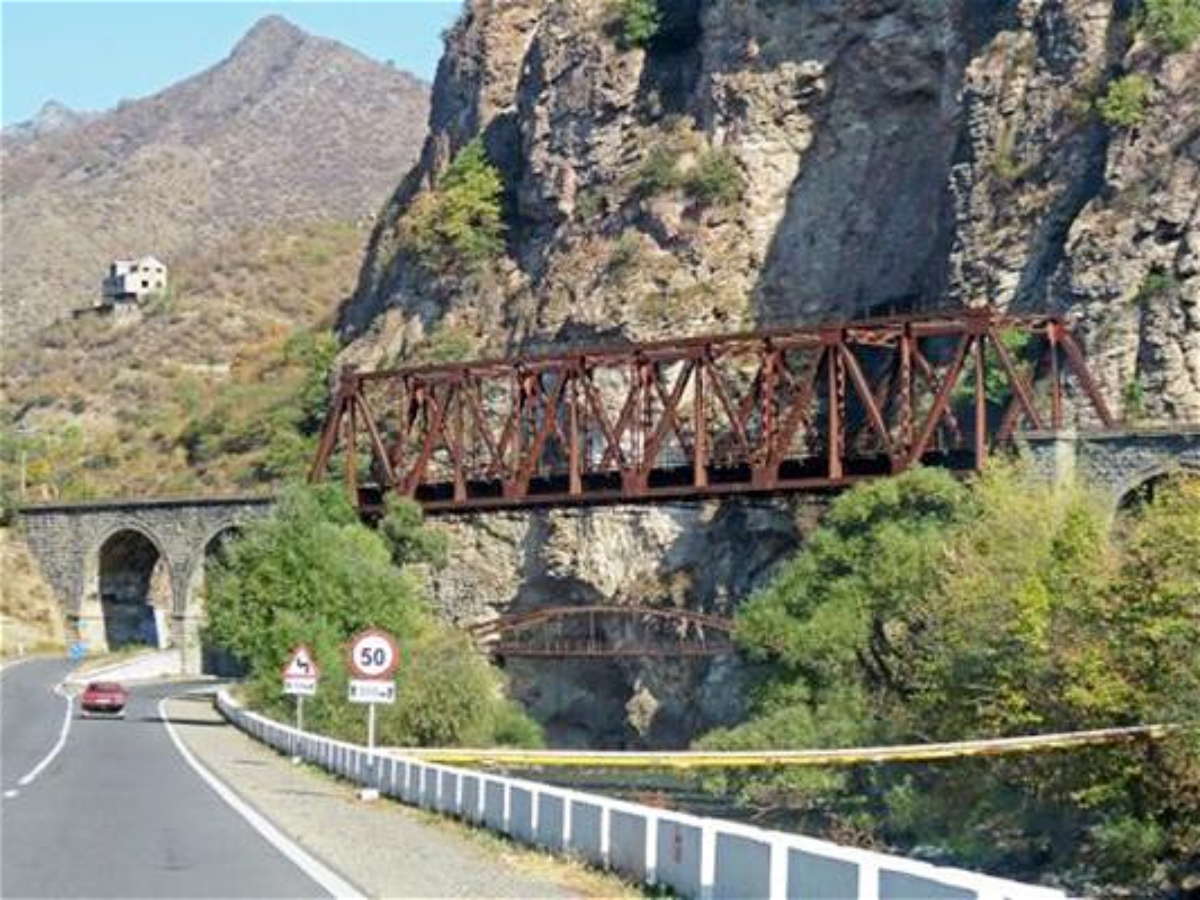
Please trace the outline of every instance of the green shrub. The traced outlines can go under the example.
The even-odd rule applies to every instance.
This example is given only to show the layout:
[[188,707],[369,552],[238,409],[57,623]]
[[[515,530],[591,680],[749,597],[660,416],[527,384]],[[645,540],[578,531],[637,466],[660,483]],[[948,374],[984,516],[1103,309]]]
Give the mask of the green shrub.
[[639,167],[637,173],[637,192],[641,195],[647,197],[663,194],[676,189],[681,186],[681,178],[678,171],[680,152],[677,148],[669,144],[658,144],[651,149]]
[[1153,41],[1167,52],[1180,52],[1190,49],[1200,35],[1200,0],[1145,0],[1142,16],[1142,26]]
[[436,274],[469,274],[477,271],[500,255],[504,249],[502,211],[503,181],[498,169],[490,162],[481,139],[476,138],[462,149],[439,179],[433,189],[418,196],[400,223],[400,243],[413,254],[425,268]]
[[445,533],[426,528],[423,523],[423,514],[418,504],[406,498],[389,495],[386,501],[386,513],[379,526],[379,532],[389,547],[394,564],[401,566],[417,563],[426,563],[438,567],[444,566],[448,558],[448,543]]
[[468,327],[443,320],[414,350],[412,357],[416,361],[439,363],[464,361],[473,358],[477,352],[477,339]]
[[[1110,509],[1076,485],[1053,485],[1011,467],[996,464],[965,486],[944,472],[917,471],[852,489],[835,500],[816,533],[737,614],[737,641],[763,667],[749,722],[706,737],[706,747],[792,748],[934,741],[1083,729],[1144,722],[1193,722],[1200,699],[1200,617],[1200,478],[1164,484],[1149,503],[1113,527]],[[916,847],[954,863],[1032,879],[1052,872],[1085,894],[1099,896],[1178,897],[1200,851],[1200,734],[1193,728],[1152,746],[1119,746],[1037,756],[876,767],[813,776],[806,772],[745,772],[726,779],[758,808],[785,812],[792,827],[822,827],[832,821],[865,823],[864,835],[900,849]]]
[[1126,383],[1123,392],[1123,400],[1125,416],[1131,420],[1141,419],[1145,412],[1145,394],[1144,385],[1140,372]]
[[1153,95],[1153,84],[1148,77],[1137,73],[1133,73],[1114,80],[1110,84],[1106,93],[1097,103],[1097,109],[1102,119],[1110,126],[1122,128],[1134,128],[1141,124],[1144,119],[1147,107]]
[[705,206],[725,205],[736,201],[741,197],[744,185],[742,173],[735,156],[728,149],[718,148],[702,152],[693,168],[687,171],[683,178],[683,188],[690,197]]
[[657,0],[617,0],[615,6],[618,43],[625,49],[642,48],[647,47],[657,33],[661,24],[661,16]]
[[[707,148],[699,136],[687,129],[679,129],[647,154],[637,172],[637,192],[646,198],[681,189],[688,198],[703,206],[726,205],[740,198],[744,188],[743,176],[735,156],[726,148]],[[684,155],[695,153],[695,161],[689,168],[681,165]]]
[[610,268],[617,273],[623,272],[635,264],[641,255],[642,241],[637,231],[631,229],[623,232],[613,246],[609,261]]
[[1144,304],[1167,293],[1175,287],[1177,283],[1175,278],[1171,274],[1156,267],[1148,272],[1133,299],[1136,304]]
[[377,736],[382,744],[488,745],[502,741],[539,744],[541,730],[505,697],[504,680],[470,644],[465,635],[435,620],[415,574],[394,562],[419,557],[428,547],[404,504],[391,508],[392,524],[386,536],[363,526],[339,485],[287,488],[270,518],[249,525],[213,568],[207,587],[206,639],[248,664],[251,675],[248,697],[254,705],[275,716],[289,717],[292,702],[280,694],[279,669],[293,646],[303,643],[313,649],[323,673],[318,694],[305,705],[308,727],[345,739],[364,740],[364,710],[346,701],[345,642],[363,627],[379,627],[394,635],[402,646],[397,703],[378,709]]

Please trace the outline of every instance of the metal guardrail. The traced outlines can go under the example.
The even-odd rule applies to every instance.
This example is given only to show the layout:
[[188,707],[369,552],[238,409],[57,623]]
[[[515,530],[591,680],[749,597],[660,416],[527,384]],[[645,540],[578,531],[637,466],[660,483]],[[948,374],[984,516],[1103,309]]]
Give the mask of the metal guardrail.
[[224,690],[217,694],[218,709],[238,728],[284,753],[301,758],[353,782],[378,789],[381,794],[503,834],[517,842],[582,859],[641,883],[666,887],[679,896],[707,900],[754,897],[775,900],[797,897],[837,897],[849,900],[911,900],[915,897],[936,897],[940,900],[1067,900],[1063,892],[781,832],[670,811],[525,780],[425,762],[403,752],[376,750],[298,730],[246,710]]

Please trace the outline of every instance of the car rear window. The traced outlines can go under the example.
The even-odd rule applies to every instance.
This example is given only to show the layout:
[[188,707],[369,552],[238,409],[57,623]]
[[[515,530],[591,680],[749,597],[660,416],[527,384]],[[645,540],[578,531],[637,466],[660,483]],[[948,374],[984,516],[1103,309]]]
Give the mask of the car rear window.
[[122,690],[121,684],[113,682],[95,682],[88,685],[88,690],[99,692],[118,692]]

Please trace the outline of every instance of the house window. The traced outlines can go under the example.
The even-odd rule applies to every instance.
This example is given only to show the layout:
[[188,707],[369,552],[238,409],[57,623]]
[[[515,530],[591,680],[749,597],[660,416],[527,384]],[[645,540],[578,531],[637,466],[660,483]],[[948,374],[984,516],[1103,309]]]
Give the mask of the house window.
[[149,282],[143,279],[142,284],[142,288],[145,289],[149,287]]

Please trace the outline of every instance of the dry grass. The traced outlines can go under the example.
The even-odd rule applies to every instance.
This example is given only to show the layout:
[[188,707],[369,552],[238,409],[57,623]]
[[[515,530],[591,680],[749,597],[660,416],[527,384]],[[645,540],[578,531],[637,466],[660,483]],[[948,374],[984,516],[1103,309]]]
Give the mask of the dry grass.
[[291,373],[279,367],[285,341],[297,330],[327,326],[337,305],[354,287],[366,232],[344,221],[267,228],[243,235],[219,251],[177,261],[171,295],[146,307],[140,318],[125,320],[90,316],[70,321],[44,334],[39,345],[18,359],[4,360],[5,390],[12,407],[30,407],[26,417],[47,445],[31,472],[31,495],[37,499],[233,490],[245,486],[256,461],[233,457],[202,467],[190,465],[183,439],[188,423],[207,414],[231,391],[245,395],[260,393],[268,408],[272,394]]
[[64,644],[62,610],[24,543],[10,528],[0,529],[0,653],[4,656],[63,649]]

